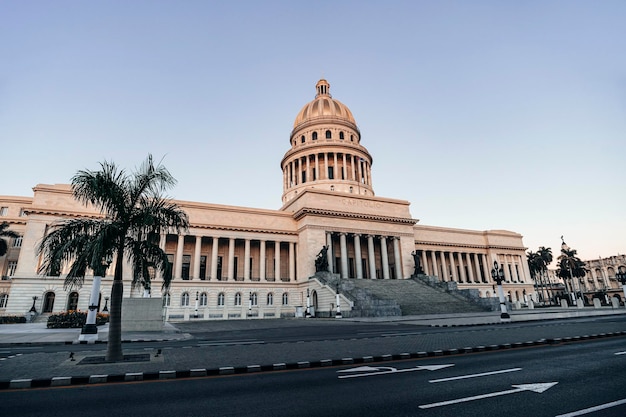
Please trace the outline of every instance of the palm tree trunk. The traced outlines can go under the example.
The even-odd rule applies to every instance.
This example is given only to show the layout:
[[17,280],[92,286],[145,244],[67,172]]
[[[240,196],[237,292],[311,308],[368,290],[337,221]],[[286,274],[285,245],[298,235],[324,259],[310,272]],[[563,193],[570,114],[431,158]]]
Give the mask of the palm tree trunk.
[[123,256],[123,252],[118,252],[115,271],[110,300],[109,331],[106,356],[105,358],[107,362],[119,362],[123,361],[123,355],[121,339],[121,315],[123,292],[122,270]]

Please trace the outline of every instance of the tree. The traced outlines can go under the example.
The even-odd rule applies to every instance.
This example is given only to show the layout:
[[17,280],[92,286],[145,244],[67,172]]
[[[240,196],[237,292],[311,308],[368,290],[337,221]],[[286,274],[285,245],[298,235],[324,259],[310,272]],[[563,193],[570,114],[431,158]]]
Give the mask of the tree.
[[[141,277],[145,268],[151,267],[159,271],[166,271],[169,266],[166,254],[158,245],[158,236],[167,232],[180,233],[188,228],[187,214],[168,198],[162,194],[177,182],[160,162],[156,167],[150,154],[140,167],[130,175],[111,162],[101,162],[99,171],[81,170],[71,179],[72,191],[75,199],[86,205],[99,209],[101,217],[95,218],[77,218],[56,223],[41,241],[37,251],[44,256],[40,272],[50,276],[62,265],[69,265],[69,271],[65,279],[65,288],[83,285],[86,270],[99,271],[105,258],[112,257],[116,260],[110,299],[109,335],[105,360],[112,362],[123,360],[121,337],[121,315],[123,291],[123,266],[125,258],[133,267],[133,278]],[[169,274],[163,274],[165,288],[169,287]]]
[[6,238],[18,238],[20,235],[13,231],[8,229],[9,226],[8,222],[2,222],[0,225],[0,257],[6,254],[9,246]]
[[[574,278],[578,279],[583,277],[586,275],[585,266],[587,264],[577,257],[577,250],[572,249],[563,242],[561,249],[561,255],[557,258],[558,266],[556,273],[559,277],[563,279],[567,290],[567,280],[570,280],[570,287],[575,292],[576,290],[573,284]],[[582,289],[579,282],[579,288],[582,296]]]

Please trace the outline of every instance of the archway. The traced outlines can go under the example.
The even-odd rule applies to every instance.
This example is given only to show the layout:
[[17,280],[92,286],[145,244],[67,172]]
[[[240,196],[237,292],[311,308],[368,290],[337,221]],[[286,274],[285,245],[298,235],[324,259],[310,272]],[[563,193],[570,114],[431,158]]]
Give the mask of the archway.
[[68,311],[76,311],[78,306],[78,300],[79,296],[78,292],[74,291],[69,293],[66,309]]
[[318,307],[318,296],[316,291],[314,290],[312,293],[312,306],[314,310],[313,311],[313,315],[316,315],[319,310]]
[[44,296],[44,304],[42,312],[45,313],[50,313],[52,312],[54,307],[55,293],[53,292],[47,292]]

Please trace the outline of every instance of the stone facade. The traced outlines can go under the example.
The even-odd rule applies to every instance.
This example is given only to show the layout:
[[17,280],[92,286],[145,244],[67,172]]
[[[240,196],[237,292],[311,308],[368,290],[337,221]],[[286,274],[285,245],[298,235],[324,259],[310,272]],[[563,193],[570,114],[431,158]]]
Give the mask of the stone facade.
[[[170,320],[200,319],[279,318],[299,315],[309,302],[317,310],[335,304],[335,289],[320,280],[310,279],[315,273],[315,259],[326,245],[330,272],[340,279],[407,279],[415,273],[414,255],[419,257],[423,272],[486,298],[494,297],[494,284],[489,273],[495,260],[505,269],[505,289],[511,300],[525,302],[533,290],[521,234],[503,230],[477,231],[420,225],[411,214],[409,201],[375,196],[371,174],[372,157],[361,143],[361,134],[349,109],[330,96],[330,85],[323,79],[316,84],[317,96],[298,113],[290,139],[290,148],[282,159],[283,205],[279,210],[238,207],[186,201],[176,201],[188,214],[191,226],[185,235],[162,235],[161,244],[173,263],[173,281],[167,293],[161,290],[162,277],[155,276],[151,297],[163,297],[163,314]],[[0,314],[25,314],[34,303],[37,312],[55,312],[72,308],[87,309],[92,277],[87,276],[83,288],[64,290],[62,277],[44,277],[36,273],[41,262],[35,248],[48,229],[55,221],[76,217],[98,217],[99,213],[74,201],[69,184],[40,184],[34,187],[32,197],[0,197],[0,221],[6,221],[23,237],[10,243],[9,253],[0,259],[0,302]],[[113,264],[101,283],[101,310],[111,289]],[[124,267],[125,297],[142,297],[143,289],[130,289],[130,268]],[[351,301],[340,295],[341,311],[351,311]]]

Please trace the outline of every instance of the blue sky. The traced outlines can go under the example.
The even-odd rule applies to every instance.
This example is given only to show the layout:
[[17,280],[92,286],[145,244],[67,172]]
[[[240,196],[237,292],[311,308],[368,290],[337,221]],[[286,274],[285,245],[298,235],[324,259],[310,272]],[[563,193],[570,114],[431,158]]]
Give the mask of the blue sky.
[[410,200],[412,214],[421,224],[480,230],[503,229],[520,232],[531,251],[546,245],[558,253],[561,235],[584,259],[626,253],[626,53],[626,1],[156,1],[5,1],[0,2],[0,139],[3,173],[0,177],[0,195],[30,196],[37,183],[67,183],[78,169],[96,169],[105,158],[132,170],[150,153],[165,163],[179,183],[169,194],[178,199],[278,210],[282,193],[281,158],[289,148],[289,136],[297,111],[314,97],[316,80],[323,77],[330,82],[332,95],[352,109],[362,134],[362,144],[373,154],[373,186],[378,196]]

